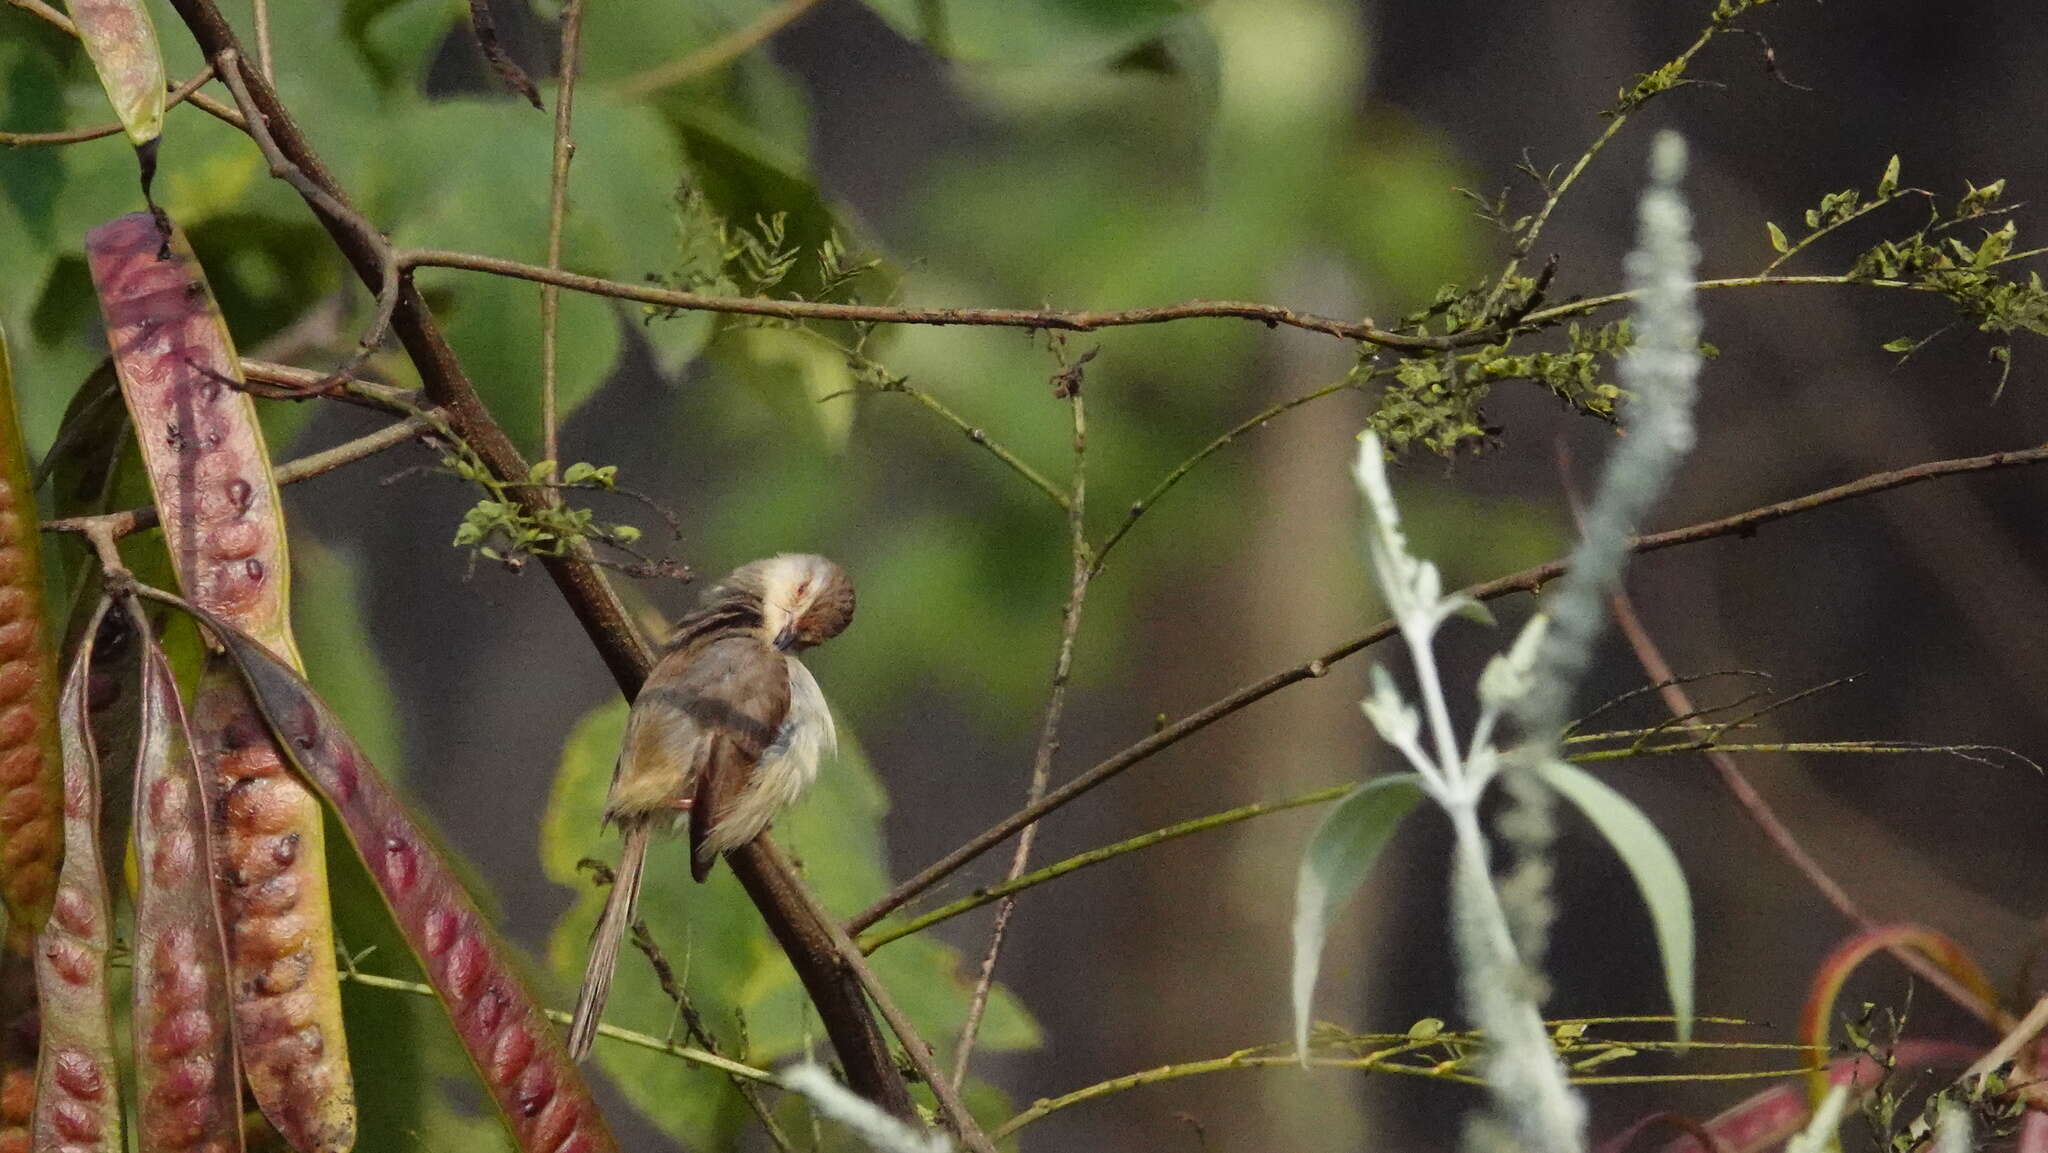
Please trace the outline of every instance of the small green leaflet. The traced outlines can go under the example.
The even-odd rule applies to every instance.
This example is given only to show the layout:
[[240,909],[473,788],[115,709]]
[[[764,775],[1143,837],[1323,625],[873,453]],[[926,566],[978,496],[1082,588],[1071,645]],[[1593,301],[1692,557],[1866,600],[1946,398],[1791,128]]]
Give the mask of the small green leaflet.
[[1297,1053],[1306,1064],[1311,1002],[1331,916],[1361,885],[1396,828],[1423,796],[1419,777],[1412,772],[1378,777],[1362,785],[1335,805],[1309,841],[1300,866],[1293,928],[1294,954],[1292,981]]
[[1538,771],[1543,780],[1580,810],[1615,850],[1631,874],[1651,914],[1676,1025],[1676,1034],[1681,1044],[1690,1040],[1694,1006],[1695,930],[1690,892],[1679,862],[1661,833],[1631,801],[1586,771],[1558,760],[1543,764]]

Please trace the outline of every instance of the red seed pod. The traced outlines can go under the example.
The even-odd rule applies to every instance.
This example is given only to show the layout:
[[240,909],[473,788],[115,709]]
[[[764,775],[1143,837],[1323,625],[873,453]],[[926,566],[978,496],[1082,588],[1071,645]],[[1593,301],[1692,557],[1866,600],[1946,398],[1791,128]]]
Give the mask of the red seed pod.
[[192,1150],[213,1153],[242,1149],[240,1092],[227,954],[216,905],[205,801],[170,666],[161,649],[152,643],[143,654],[142,747],[135,780],[134,843],[139,879],[136,901],[133,1026],[140,1144],[145,1153]]
[[36,1148],[64,1153],[117,1153],[124,1148],[118,1068],[107,976],[107,956],[111,940],[111,902],[100,850],[100,765],[89,722],[96,637],[108,606],[103,599],[85,630],[59,700],[64,773],[64,857],[52,916],[37,940],[35,959],[41,1014],[41,1054],[32,1127]]
[[33,935],[47,920],[61,862],[62,786],[56,715],[57,680],[55,656],[43,620],[43,579],[36,508],[25,451],[17,424],[5,335],[0,332],[0,894],[12,925]]
[[240,672],[271,731],[296,768],[326,796],[376,881],[400,928],[421,963],[520,1149],[539,1153],[606,1153],[617,1148],[576,1065],[568,1060],[563,1043],[443,856],[411,819],[405,805],[368,762],[332,712],[291,668],[249,637],[207,621]]
[[[87,235],[87,257],[107,325],[114,361],[151,481],[166,540],[180,583],[194,603],[227,619],[299,668],[288,616],[288,562],[280,502],[251,398],[240,390],[240,362],[200,267],[182,233],[173,230],[167,249],[156,221],[146,213],[117,218]],[[355,1142],[355,1107],[342,1021],[319,803],[289,772],[231,678],[203,680],[193,703],[192,742],[215,819],[210,830],[220,873],[220,897],[231,949],[236,1024],[250,1090],[265,1115],[300,1153],[345,1153]],[[246,780],[273,780],[262,808],[264,828],[244,827],[226,813],[225,798]],[[266,993],[265,977],[286,957],[305,957],[305,988],[286,994]],[[243,891],[289,875],[290,909],[244,905]]]

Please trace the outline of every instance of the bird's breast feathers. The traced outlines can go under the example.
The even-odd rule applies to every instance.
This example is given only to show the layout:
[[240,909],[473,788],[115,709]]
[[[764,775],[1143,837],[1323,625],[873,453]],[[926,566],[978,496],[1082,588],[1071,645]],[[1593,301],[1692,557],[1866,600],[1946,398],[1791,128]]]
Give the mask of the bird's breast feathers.
[[821,689],[808,669],[795,656],[785,656],[789,687],[789,707],[775,736],[753,768],[745,787],[728,812],[721,813],[698,851],[716,855],[749,842],[803,795],[817,777],[822,757],[837,754],[836,728]]

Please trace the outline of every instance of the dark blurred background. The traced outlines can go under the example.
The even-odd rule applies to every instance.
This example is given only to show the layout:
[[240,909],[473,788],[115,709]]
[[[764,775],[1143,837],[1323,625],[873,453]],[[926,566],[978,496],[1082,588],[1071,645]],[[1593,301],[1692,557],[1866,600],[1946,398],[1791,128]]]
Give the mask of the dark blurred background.
[[[1452,189],[1512,190],[1516,215],[1539,203],[1515,163],[1571,163],[1621,91],[1694,40],[1707,3],[1344,4],[1338,0],[1211,0],[1121,67],[1084,51],[986,63],[941,58],[852,0],[823,0],[766,46],[818,188],[917,303],[1119,307],[1225,295],[1386,322],[1426,303],[1437,286],[1497,273],[1506,243]],[[670,359],[660,328],[622,321],[622,362],[567,425],[565,457],[605,462],[682,514],[681,555],[708,575],[777,548],[831,552],[861,582],[861,620],[812,665],[889,792],[888,861],[903,876],[1020,804],[1066,585],[1061,519],[1037,494],[902,396],[818,399],[834,380],[795,354]],[[1641,614],[1680,673],[1760,669],[1779,693],[1855,676],[1766,720],[1770,739],[1890,738],[2048,749],[2048,564],[2038,514],[2048,477],[2020,470],[1934,482],[1640,561],[1629,578]],[[2046,188],[2048,24],[1991,0],[1862,5],[1783,0],[1716,41],[1598,157],[1557,212],[1534,257],[1561,254],[1553,300],[1618,288],[1651,132],[1684,132],[1704,276],[1744,276],[1771,261],[1764,221],[1788,227],[1830,190],[1871,187],[1895,152],[1907,182],[1949,197],[2001,177],[2022,203]],[[1364,584],[1349,459],[1372,399],[1344,393],[1283,416],[1218,455],[1141,524],[1092,592],[1055,775],[1060,780],[1241,684],[1330,648],[1380,616]],[[374,490],[327,478],[290,491],[295,526],[354,561],[375,653],[392,674],[412,786],[501,899],[511,936],[541,947],[570,899],[536,870],[534,834],[567,731],[615,690],[544,575],[467,569],[444,536],[474,495],[419,477]],[[1113,862],[1026,895],[1000,973],[1044,1030],[1040,1047],[983,1057],[986,1076],[1020,1104],[1128,1072],[1284,1039],[1292,878],[1313,811],[1266,818]],[[2022,337],[2002,396],[1985,339],[1961,324],[1900,366],[1879,345],[1952,323],[1940,299],[1865,288],[1770,288],[1708,293],[1700,445],[1651,527],[1683,525],[1922,460],[2040,444],[2048,405],[2040,342]],[[1809,849],[1881,919],[1922,921],[1959,938],[1999,981],[2013,981],[2037,943],[2048,783],[2025,767],[1941,757],[1748,757],[1741,763]],[[1163,470],[1245,415],[1343,376],[1355,350],[1311,333],[1200,321],[1074,338],[1090,362],[1092,526],[1105,532]],[[1737,1038],[1789,1041],[1815,964],[1849,929],[1744,819],[1700,759],[1602,768],[1668,832],[1698,900],[1700,1010],[1759,1022]],[[1026,1133],[1028,1148],[1339,1150],[1446,1147],[1475,1092],[1409,1079],[1289,1070],[1227,1073],[1133,1091],[1059,1113]],[[1044,825],[1039,862],[1174,821],[1388,767],[1358,710],[1367,660],[1398,661],[1390,646],[1265,701],[1150,760]],[[1499,442],[1450,462],[1417,453],[1396,478],[1419,544],[1460,584],[1549,558],[1567,547],[1557,447],[1590,478],[1613,435],[1530,384],[1508,384],[1486,406]],[[1364,1032],[1459,1016],[1442,912],[1447,837],[1425,818],[1408,828],[1339,928],[1318,1014]],[[1555,1014],[1658,1013],[1665,1004],[1648,920],[1625,874],[1584,826],[1568,822],[1558,852],[1563,911],[1549,962]],[[880,336],[874,353],[1058,478],[1067,468],[1065,410],[1048,397],[1043,343],[1008,330],[918,330]],[[1593,1089],[1597,1134],[1659,1107],[1708,1116],[1757,1085]],[[1922,209],[1902,203],[1803,254],[1791,271],[1838,272],[1868,244],[1918,228]],[[1531,602],[1501,603],[1502,630],[1449,629],[1450,682],[1468,685]],[[1624,649],[1610,643],[1581,699],[1586,708],[1643,681]],[[1989,1039],[1924,989],[1913,1001],[1913,1031]],[[630,279],[670,267],[669,237],[633,237],[612,272]],[[1884,960],[1853,981],[1849,997],[1902,1003],[1907,982]],[[459,88],[480,73],[459,35],[442,48],[433,83]],[[549,26],[512,17],[509,43],[544,72]],[[985,913],[948,923],[941,936],[978,960]],[[1005,848],[948,884],[952,896],[1001,876]],[[368,425],[347,413],[315,418],[309,445]],[[1703,1057],[1634,1071],[1761,1067],[1757,1060]],[[648,603],[673,614],[693,591],[652,581]],[[1723,702],[1753,687],[1734,680],[1699,690]]]

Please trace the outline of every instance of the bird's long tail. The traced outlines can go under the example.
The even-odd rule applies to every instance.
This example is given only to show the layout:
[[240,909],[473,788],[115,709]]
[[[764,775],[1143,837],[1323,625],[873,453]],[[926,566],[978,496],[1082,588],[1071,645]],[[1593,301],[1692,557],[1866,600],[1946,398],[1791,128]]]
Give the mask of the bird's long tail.
[[626,823],[620,863],[604,909],[592,937],[585,974],[568,1033],[568,1053],[573,1060],[582,1061],[590,1051],[609,992],[623,940],[635,918],[645,859],[652,832],[651,823],[645,819]]

